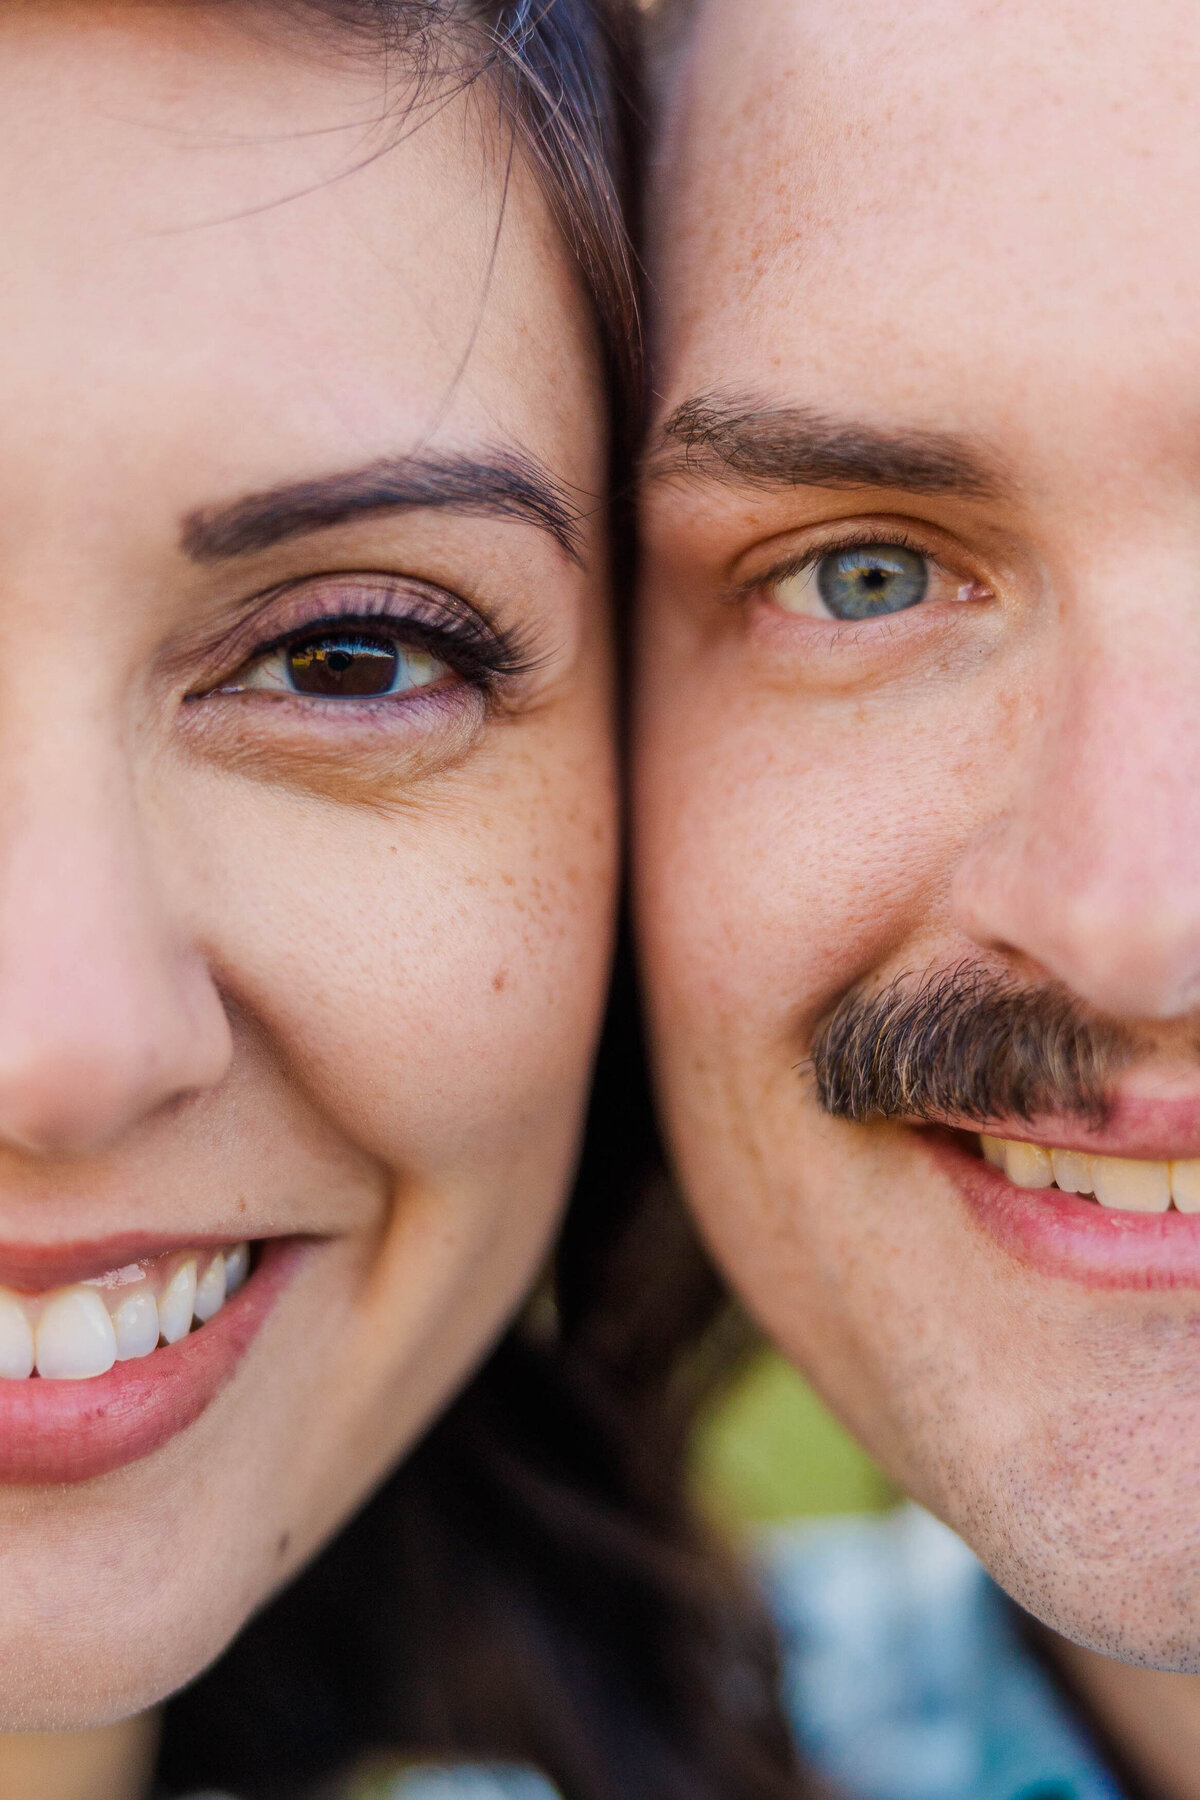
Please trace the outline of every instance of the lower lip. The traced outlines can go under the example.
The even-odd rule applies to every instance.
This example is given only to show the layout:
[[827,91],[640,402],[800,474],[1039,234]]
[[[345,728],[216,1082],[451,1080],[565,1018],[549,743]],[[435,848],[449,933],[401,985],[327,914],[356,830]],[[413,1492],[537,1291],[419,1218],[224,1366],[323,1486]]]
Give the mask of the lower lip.
[[101,1476],[152,1453],[194,1422],[228,1382],[295,1268],[305,1246],[294,1239],[268,1241],[249,1280],[213,1319],[177,1343],[154,1350],[148,1357],[117,1364],[107,1374],[84,1380],[0,1380],[0,1485],[71,1483]]
[[1144,1289],[1200,1288],[1200,1216],[1171,1211],[1152,1214],[1123,1212],[1053,1188],[1032,1190],[1018,1188],[947,1132],[921,1132],[938,1166],[953,1180],[977,1223],[1008,1253],[1043,1274],[1061,1277],[1094,1289]]

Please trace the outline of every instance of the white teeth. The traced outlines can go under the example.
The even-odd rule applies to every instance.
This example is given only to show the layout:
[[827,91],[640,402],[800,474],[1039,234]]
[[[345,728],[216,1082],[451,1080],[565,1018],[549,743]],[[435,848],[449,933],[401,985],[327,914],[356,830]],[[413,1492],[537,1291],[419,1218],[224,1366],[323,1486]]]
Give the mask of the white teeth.
[[117,1361],[143,1358],[157,1348],[160,1332],[158,1307],[154,1295],[147,1286],[120,1302],[113,1314]]
[[0,1290],[0,1379],[22,1379],[32,1375],[35,1359],[34,1335],[26,1313],[18,1298],[6,1290]]
[[1051,1155],[1055,1184],[1064,1192],[1090,1194],[1094,1193],[1094,1180],[1091,1157],[1067,1150],[1053,1149]]
[[113,1271],[45,1294],[18,1293],[0,1286],[0,1381],[28,1379],[34,1373],[51,1379],[85,1379],[108,1372],[114,1363],[147,1357],[164,1341],[171,1345],[186,1337],[194,1324],[205,1325],[221,1311],[227,1297],[245,1282],[250,1268],[250,1245],[241,1243],[217,1253],[179,1252]]
[[1007,1171],[1008,1178],[1017,1186],[1028,1189],[1039,1189],[1051,1187],[1054,1181],[1051,1159],[1047,1151],[1038,1145],[1010,1140],[1006,1143]]
[[1148,1213],[1165,1213],[1173,1202],[1179,1211],[1200,1213],[1200,1159],[1171,1162],[1101,1156],[980,1135],[980,1148],[985,1161],[1003,1171],[1014,1185],[1024,1188],[1045,1188],[1053,1184],[1062,1192],[1094,1196],[1100,1205],[1108,1209]]
[[1170,1164],[1172,1197],[1177,1210],[1187,1213],[1200,1212],[1200,1160],[1180,1160]]
[[224,1254],[218,1253],[212,1259],[197,1283],[193,1308],[196,1319],[203,1323],[208,1321],[220,1311],[225,1302],[226,1294],[226,1270]]
[[1169,1168],[1166,1163],[1096,1156],[1092,1160],[1096,1198],[1102,1206],[1122,1210],[1142,1212],[1165,1212],[1170,1206]]
[[167,1344],[175,1343],[187,1335],[191,1328],[196,1292],[196,1261],[190,1258],[176,1271],[159,1299],[158,1307],[161,1335]]
[[116,1360],[116,1342],[113,1324],[100,1293],[95,1288],[78,1285],[49,1296],[44,1303],[36,1334],[36,1367],[40,1377],[56,1379],[78,1379],[106,1373]]
[[249,1272],[250,1250],[248,1242],[241,1242],[225,1253],[226,1276],[225,1281],[226,1295],[230,1296],[243,1284]]

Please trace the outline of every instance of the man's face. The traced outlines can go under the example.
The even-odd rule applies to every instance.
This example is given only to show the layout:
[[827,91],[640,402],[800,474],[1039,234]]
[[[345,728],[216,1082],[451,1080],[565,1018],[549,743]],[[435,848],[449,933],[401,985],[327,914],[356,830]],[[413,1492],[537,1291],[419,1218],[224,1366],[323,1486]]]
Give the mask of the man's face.
[[663,1096],[680,1173],[718,1256],[753,1309],[898,1480],[965,1535],[1015,1596],[1060,1630],[1111,1654],[1173,1667],[1200,1667],[1200,1215],[1200,802],[1200,110],[1194,102],[1200,19],[1188,1],[981,4],[708,0],[679,74],[656,208],[659,414],[648,470],[639,740],[639,903]]

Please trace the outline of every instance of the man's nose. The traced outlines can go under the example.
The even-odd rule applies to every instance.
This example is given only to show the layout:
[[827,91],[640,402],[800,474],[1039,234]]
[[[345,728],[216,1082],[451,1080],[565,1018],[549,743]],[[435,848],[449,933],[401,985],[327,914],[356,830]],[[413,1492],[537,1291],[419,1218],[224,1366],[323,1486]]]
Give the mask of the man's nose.
[[41,761],[26,759],[0,782],[0,1143],[29,1154],[76,1155],[103,1150],[164,1106],[216,1084],[227,1069],[233,1049],[228,1018],[209,970],[169,894],[172,883],[136,800],[131,774],[118,747],[60,743]]
[[1142,1020],[1174,1019],[1200,1006],[1200,674],[1200,634],[1184,614],[1176,631],[1154,623],[1154,596],[1136,606],[1128,594],[1118,624],[1063,636],[1049,674],[1037,681],[1022,741],[1005,753],[1013,765],[1008,809],[981,832],[958,868],[953,897],[958,922],[980,945],[1026,959],[1106,1016]]

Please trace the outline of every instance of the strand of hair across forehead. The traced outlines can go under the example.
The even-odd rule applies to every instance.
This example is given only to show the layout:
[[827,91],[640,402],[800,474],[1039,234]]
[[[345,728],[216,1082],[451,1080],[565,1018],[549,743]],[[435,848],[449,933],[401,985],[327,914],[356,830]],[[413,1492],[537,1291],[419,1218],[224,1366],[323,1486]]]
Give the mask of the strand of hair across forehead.
[[[629,111],[635,98],[612,81],[614,67],[630,63],[629,46],[618,27],[618,12],[600,0],[505,0],[504,4],[484,7],[509,100],[526,144],[538,166],[555,220],[578,264],[595,310],[622,410],[635,410],[640,391],[642,350],[637,275],[626,213],[632,200],[632,172],[628,167]],[[627,108],[625,128],[621,129],[613,104]]]
[[[630,221],[637,199],[635,159],[643,128],[639,96],[636,17],[627,0],[282,0],[402,55],[420,89],[426,78],[449,74],[456,87],[492,80],[519,144],[532,161],[551,214],[579,270],[596,321],[609,379],[615,437],[621,455],[630,454],[640,420],[642,361],[639,279]],[[456,38],[465,55],[450,72],[440,61],[440,53]]]

